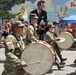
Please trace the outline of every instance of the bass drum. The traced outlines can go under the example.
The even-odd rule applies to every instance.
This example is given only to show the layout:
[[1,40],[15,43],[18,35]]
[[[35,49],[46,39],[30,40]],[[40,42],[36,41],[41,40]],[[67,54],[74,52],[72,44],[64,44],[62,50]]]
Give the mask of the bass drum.
[[63,49],[67,49],[71,47],[74,41],[74,39],[72,35],[70,33],[66,32],[62,32],[58,37],[63,37],[65,40],[66,41],[62,42],[57,43],[60,48]]
[[[28,45],[22,53],[21,58],[22,60],[26,61],[29,65],[27,67],[23,68],[28,74],[33,75],[42,75],[49,71],[51,68],[53,64],[54,60],[54,54],[52,46],[51,47],[48,43],[41,41],[37,42],[35,42]],[[40,63],[36,63],[39,61],[40,61]]]

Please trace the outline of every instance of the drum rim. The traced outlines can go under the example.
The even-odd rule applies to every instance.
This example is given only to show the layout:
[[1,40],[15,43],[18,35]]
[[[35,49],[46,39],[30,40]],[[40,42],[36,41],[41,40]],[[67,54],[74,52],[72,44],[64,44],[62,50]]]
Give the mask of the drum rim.
[[[53,53],[50,49],[51,48],[53,49],[51,45],[46,42],[46,45],[47,44],[51,47],[50,48],[49,48],[45,45],[44,45],[45,43],[43,44],[39,42],[35,42],[31,43],[28,45],[26,47],[22,52],[21,54],[21,58],[22,58],[22,54],[25,50],[25,49],[31,45],[35,44],[39,44],[46,46],[50,51],[51,52],[53,61],[52,60],[52,65],[48,71],[43,74],[45,74],[52,68],[54,61],[54,57]],[[24,71],[29,74],[31,73],[28,73],[25,69]],[[44,42],[46,41],[42,41],[40,42]],[[24,68],[23,67],[23,69],[24,69]]]

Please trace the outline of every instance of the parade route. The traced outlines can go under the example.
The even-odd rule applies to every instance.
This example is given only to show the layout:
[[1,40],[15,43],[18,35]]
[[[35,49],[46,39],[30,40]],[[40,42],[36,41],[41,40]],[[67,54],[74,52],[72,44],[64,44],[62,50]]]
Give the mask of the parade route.
[[[75,72],[76,66],[76,64],[73,63],[74,59],[75,61],[76,55],[76,50],[63,50],[62,53],[63,57],[68,59],[65,61],[65,67],[60,70],[57,70],[57,69],[56,65],[53,65],[52,69],[45,75],[76,75],[72,72]],[[0,48],[0,75],[1,75],[2,72],[4,68],[3,67],[4,62],[5,58],[4,52],[4,48]]]

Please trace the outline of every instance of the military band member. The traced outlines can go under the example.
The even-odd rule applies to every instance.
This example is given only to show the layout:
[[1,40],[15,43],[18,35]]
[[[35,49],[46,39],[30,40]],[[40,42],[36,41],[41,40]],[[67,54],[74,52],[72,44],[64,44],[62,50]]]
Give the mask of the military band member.
[[37,26],[37,22],[38,18],[36,14],[32,14],[31,12],[29,19],[30,19],[30,25],[28,25],[26,35],[27,33],[26,38],[26,45],[28,45],[30,43],[38,41],[37,38],[37,32],[36,34]]
[[21,23],[21,21],[17,21],[13,23],[12,24],[12,28],[13,32],[12,35],[8,35],[5,39],[5,53],[6,59],[4,65],[4,70],[2,74],[3,75],[25,75],[25,70],[24,72],[23,67],[29,66],[28,65],[25,61],[21,60],[21,54],[25,47],[25,45],[22,39],[21,35],[23,31],[24,24]]
[[[58,37],[58,35],[62,32],[58,31],[59,30],[58,27],[59,22],[57,21],[53,21],[53,24],[55,28],[54,29],[54,37]],[[61,62],[61,63],[66,60],[67,60],[67,58],[63,59],[61,53],[61,52],[58,46],[57,47],[57,43],[55,49],[58,56]]]
[[[57,57],[56,52],[58,55],[58,52],[60,56],[62,55],[59,53],[59,49],[56,47],[58,47],[56,43],[55,42],[54,32],[53,34],[54,30],[54,26],[50,24],[49,23],[46,29],[45,40],[45,41],[51,45],[52,45],[52,46],[54,50],[55,53],[56,51],[55,56],[55,61],[58,68],[58,70],[59,70],[65,66],[61,65],[60,65],[58,60]],[[61,58],[62,58],[63,57],[61,57]]]

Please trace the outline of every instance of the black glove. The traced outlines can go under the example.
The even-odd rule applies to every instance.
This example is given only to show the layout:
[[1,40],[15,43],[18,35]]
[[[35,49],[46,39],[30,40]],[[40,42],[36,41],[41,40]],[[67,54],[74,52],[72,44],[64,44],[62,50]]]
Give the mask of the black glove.
[[53,34],[55,35],[53,36],[58,37],[56,33]]
[[56,38],[56,41],[60,41],[59,37],[57,40]]

